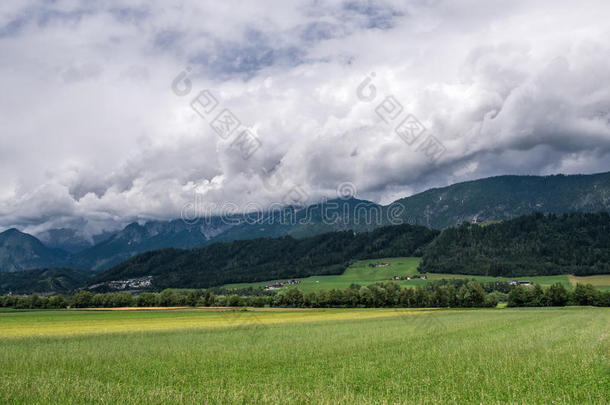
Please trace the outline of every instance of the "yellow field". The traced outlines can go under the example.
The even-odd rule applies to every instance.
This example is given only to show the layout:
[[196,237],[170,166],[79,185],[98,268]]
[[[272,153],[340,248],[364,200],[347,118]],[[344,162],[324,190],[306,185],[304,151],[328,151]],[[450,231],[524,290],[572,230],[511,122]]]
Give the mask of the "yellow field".
[[276,324],[382,318],[425,314],[436,309],[329,309],[273,311],[257,309],[229,311],[224,310],[212,311],[206,307],[199,310],[185,310],[117,311],[63,310],[61,316],[57,316],[59,312],[38,311],[32,312],[25,320],[19,311],[0,314],[0,338],[39,336],[61,336],[131,332],[171,331],[175,330],[228,328],[239,327],[253,327]]
[[586,284],[591,284],[596,287],[602,290],[610,290],[610,275],[606,275],[584,276],[581,277],[577,276],[569,275],[568,278],[571,284],[575,286],[577,283]]

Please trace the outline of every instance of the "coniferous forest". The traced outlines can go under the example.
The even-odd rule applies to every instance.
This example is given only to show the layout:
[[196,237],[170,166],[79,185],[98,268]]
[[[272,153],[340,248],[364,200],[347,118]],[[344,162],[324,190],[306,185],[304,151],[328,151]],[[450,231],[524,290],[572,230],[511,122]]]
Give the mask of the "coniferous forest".
[[610,215],[606,213],[576,213],[560,215],[545,215],[537,213],[506,221],[487,225],[465,223],[460,226],[446,229],[426,248],[420,268],[420,272],[499,276],[536,276],[562,274],[589,275],[610,273]]

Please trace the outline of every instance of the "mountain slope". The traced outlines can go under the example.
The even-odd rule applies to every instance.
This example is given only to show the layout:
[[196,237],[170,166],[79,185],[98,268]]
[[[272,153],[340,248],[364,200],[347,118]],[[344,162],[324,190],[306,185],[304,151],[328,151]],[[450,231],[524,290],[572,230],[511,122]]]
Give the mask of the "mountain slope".
[[400,217],[407,223],[420,224],[439,229],[457,225],[465,221],[478,222],[504,220],[535,212],[560,214],[579,211],[590,212],[610,211],[610,172],[600,174],[588,175],[520,176],[500,176],[456,184],[443,188],[431,189],[419,194],[396,201],[393,205],[400,204],[404,209],[404,214]]
[[54,248],[63,250],[73,254],[77,253],[93,246],[111,237],[115,232],[103,232],[99,234],[88,237],[81,235],[77,229],[69,228],[60,228],[56,229],[50,229],[33,235],[37,238],[49,248]]
[[357,232],[370,231],[386,224],[382,217],[383,207],[370,201],[348,198],[325,201],[311,205],[299,210],[289,207],[264,214],[256,213],[243,215],[240,219],[240,223],[215,237],[211,241],[229,241],[270,237],[290,236],[301,238],[345,230],[353,230]]
[[69,266],[77,268],[85,268],[97,271],[108,269],[137,254],[158,249],[171,247],[185,249],[204,246],[211,243],[291,235],[295,237],[306,237],[336,231],[351,229],[362,231],[375,229],[383,224],[382,220],[366,222],[366,217],[372,215],[372,211],[381,214],[382,207],[367,201],[350,199],[330,201],[314,205],[301,210],[288,207],[272,212],[202,218],[189,223],[179,219],[168,222],[153,221],[143,224],[133,223],[107,240],[76,254],[69,262]]
[[[270,212],[205,218],[187,223],[179,219],[171,221],[151,221],[144,224],[133,223],[102,241],[81,251],[85,243],[76,230],[58,229],[41,234],[48,246],[64,247],[75,253],[68,261],[59,260],[56,254],[35,254],[28,246],[19,254],[0,250],[0,272],[33,268],[63,266],[98,271],[106,270],[140,253],[163,248],[195,248],[212,243],[290,235],[298,239],[342,230],[369,231],[382,226],[404,223],[415,224],[441,229],[457,225],[464,221],[475,221],[479,222],[504,220],[535,212],[562,214],[577,211],[589,212],[610,211],[610,172],[595,175],[551,176],[503,176],[477,180],[429,190],[397,201],[384,207],[371,202],[352,198],[326,201],[299,210],[289,207]],[[65,258],[65,253],[58,256]]]
[[224,224],[218,216],[193,225],[179,219],[167,222],[159,221],[151,221],[144,224],[132,223],[125,228],[108,239],[96,245],[77,254],[68,261],[69,267],[90,269],[96,271],[107,269],[124,261],[137,254],[158,249],[171,247],[180,248],[189,248],[202,246],[219,233],[228,229],[231,225]]
[[56,249],[51,249],[46,246],[36,238],[28,234],[23,233],[13,228],[1,233],[0,234],[0,272],[11,272],[43,267],[50,266],[58,266],[64,263],[68,256],[67,252]]
[[79,270],[63,268],[46,269],[26,270],[17,272],[5,273],[0,273],[0,294],[11,292],[15,294],[48,293],[66,293],[86,285],[91,276],[91,272],[83,270]]
[[485,226],[474,224],[463,224],[458,227],[446,229],[426,248],[420,267],[421,272],[464,274],[496,276],[527,276],[565,274],[585,275],[598,274],[610,274],[610,213],[575,213],[558,216],[554,215],[533,214],[502,222]]
[[253,282],[280,278],[342,273],[352,259],[415,255],[439,233],[423,227],[405,225],[381,228],[374,231],[356,234],[352,231],[335,232],[302,239],[296,239],[289,236],[278,238],[267,238],[212,244],[201,248],[189,250],[167,249],[141,254],[95,277],[93,283],[153,276],[153,285],[157,288],[177,287],[184,288],[202,288],[237,282]]

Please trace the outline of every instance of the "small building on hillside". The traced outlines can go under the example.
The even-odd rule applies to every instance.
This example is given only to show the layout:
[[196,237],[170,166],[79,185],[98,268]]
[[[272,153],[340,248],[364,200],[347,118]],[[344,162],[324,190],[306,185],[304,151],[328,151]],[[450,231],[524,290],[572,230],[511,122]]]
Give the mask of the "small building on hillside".
[[530,281],[524,280],[523,281],[511,280],[508,285],[515,286],[519,285],[524,286],[531,286],[534,284]]

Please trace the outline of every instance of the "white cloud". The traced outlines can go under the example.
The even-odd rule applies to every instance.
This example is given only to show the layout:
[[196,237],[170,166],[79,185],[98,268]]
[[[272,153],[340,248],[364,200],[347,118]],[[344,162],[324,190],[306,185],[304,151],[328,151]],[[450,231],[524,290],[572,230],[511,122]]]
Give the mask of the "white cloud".
[[[424,188],[490,175],[510,173],[538,174],[606,171],[610,148],[610,87],[609,4],[601,0],[575,3],[567,1],[455,2],[449,0],[433,2],[415,1],[183,2],[95,2],[61,1],[44,3],[8,1],[0,6],[0,156],[0,226],[38,229],[88,221],[88,233],[114,227],[137,218],[175,218],[197,190],[207,203],[266,204],[281,201],[295,185],[307,191],[311,201],[333,194],[337,185],[348,180],[358,187],[360,197],[386,203]],[[243,160],[228,140],[221,140],[189,106],[190,99],[207,87],[262,141],[262,146],[249,160]],[[373,111],[386,95],[393,95],[445,145],[447,153],[433,164],[422,153],[407,145]],[[356,86],[373,71],[378,95],[374,103],[362,103],[356,96]],[[180,98],[170,90],[171,81],[189,65],[192,93]],[[277,187],[264,186],[260,172],[276,166],[284,181]]]

